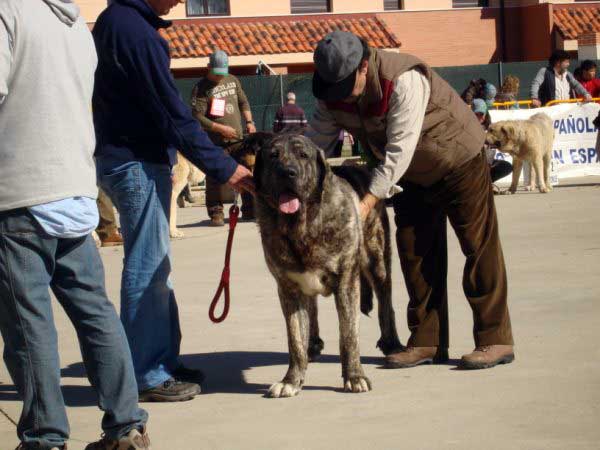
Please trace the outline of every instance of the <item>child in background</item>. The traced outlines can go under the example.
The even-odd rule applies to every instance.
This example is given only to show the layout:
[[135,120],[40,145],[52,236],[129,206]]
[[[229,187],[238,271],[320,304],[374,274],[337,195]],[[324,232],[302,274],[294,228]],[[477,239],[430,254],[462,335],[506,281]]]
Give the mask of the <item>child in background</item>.
[[583,86],[589,93],[593,98],[600,97],[600,79],[596,78],[597,70],[597,66],[595,62],[591,60],[584,60],[578,68],[574,72],[575,77]]
[[[501,87],[499,92],[496,97],[496,102],[502,103],[511,102],[517,102],[518,100],[518,95],[520,84],[520,79],[513,75],[507,75],[504,79]],[[518,102],[509,107],[511,109],[519,109]]]
[[487,83],[484,88],[484,99],[488,109],[492,108],[497,94],[497,90],[495,86],[491,83]]

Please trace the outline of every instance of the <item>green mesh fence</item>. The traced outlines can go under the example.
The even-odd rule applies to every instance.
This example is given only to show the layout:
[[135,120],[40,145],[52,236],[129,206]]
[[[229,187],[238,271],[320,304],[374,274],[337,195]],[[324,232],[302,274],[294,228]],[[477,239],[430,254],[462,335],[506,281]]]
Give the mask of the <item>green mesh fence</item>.
[[[278,76],[243,76],[239,78],[251,105],[254,119],[258,130],[271,130],[275,115],[288,91],[293,91],[297,98],[297,104],[305,110],[306,116],[310,119],[315,107],[315,100],[312,94],[312,73],[306,74],[293,74]],[[520,78],[520,85],[519,100],[527,100],[530,96],[530,84],[540,68],[546,65],[545,61],[510,63],[434,68],[452,87],[460,93],[465,89],[471,79],[484,78],[499,88],[503,77],[510,74]],[[176,79],[176,84],[184,99],[189,102],[191,90],[197,79]],[[578,61],[572,61],[570,70],[573,71],[578,65]]]

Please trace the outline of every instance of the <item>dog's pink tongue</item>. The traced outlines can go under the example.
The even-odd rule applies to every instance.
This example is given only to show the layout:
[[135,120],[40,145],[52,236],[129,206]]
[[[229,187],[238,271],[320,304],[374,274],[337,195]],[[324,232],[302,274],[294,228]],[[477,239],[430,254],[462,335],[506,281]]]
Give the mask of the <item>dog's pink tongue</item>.
[[299,210],[300,206],[300,202],[298,198],[291,196],[287,194],[281,194],[279,198],[279,207],[280,211],[286,214],[294,214]]

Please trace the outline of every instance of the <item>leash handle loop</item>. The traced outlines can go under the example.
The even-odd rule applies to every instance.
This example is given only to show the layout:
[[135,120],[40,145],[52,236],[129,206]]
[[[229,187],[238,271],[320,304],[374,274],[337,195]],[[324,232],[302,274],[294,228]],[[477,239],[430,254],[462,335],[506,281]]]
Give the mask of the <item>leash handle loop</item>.
[[[238,220],[240,211],[237,202],[229,208],[229,231],[226,249],[224,268],[221,275],[221,279],[216,293],[211,302],[209,310],[209,318],[214,323],[219,323],[225,320],[229,312],[230,304],[230,260],[234,234]],[[224,291],[224,300],[223,309],[220,316],[215,316],[215,310],[218,305],[221,296]]]

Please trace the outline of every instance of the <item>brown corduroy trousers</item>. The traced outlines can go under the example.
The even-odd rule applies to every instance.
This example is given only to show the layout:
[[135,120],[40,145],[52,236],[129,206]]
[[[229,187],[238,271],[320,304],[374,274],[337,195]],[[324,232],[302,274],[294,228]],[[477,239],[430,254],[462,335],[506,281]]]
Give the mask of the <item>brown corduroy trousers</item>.
[[393,200],[397,230],[397,243],[401,265],[409,297],[407,316],[409,329],[411,333],[408,345],[417,347],[432,346],[448,349],[449,341],[447,283],[447,268],[448,264],[446,223],[448,219],[457,236],[466,259],[463,275],[463,289],[472,309],[474,322],[473,332],[476,345],[513,344],[513,339],[507,301],[507,276],[498,231],[498,226],[489,168],[483,156],[479,155],[471,161],[456,169],[435,185],[426,188],[408,183],[401,183],[404,191],[394,196]]

